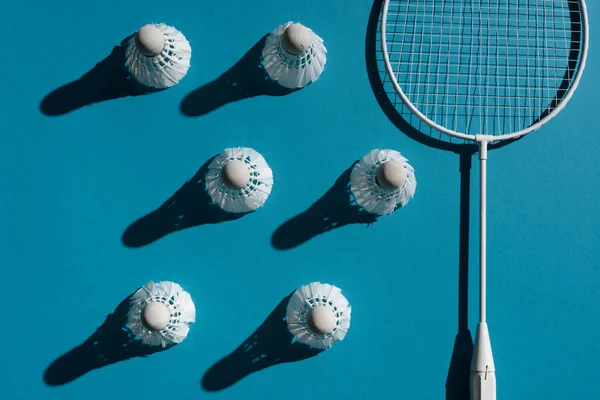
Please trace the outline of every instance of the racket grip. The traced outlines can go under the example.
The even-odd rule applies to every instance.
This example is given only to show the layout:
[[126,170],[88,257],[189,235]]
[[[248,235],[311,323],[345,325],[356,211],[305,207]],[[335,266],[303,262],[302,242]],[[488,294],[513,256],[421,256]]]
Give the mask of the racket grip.
[[495,372],[491,371],[486,372],[471,372],[471,400],[496,400],[496,379]]
[[471,366],[471,400],[496,400],[496,380],[495,369],[490,338],[487,324],[484,322],[479,322],[477,329]]

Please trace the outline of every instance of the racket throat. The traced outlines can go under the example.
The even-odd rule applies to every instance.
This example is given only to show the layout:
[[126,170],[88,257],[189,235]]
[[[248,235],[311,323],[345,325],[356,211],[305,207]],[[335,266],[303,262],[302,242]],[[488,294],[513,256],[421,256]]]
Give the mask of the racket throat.
[[494,137],[490,135],[475,135],[475,140],[479,145],[479,159],[482,160],[487,160],[487,154],[488,144],[494,141]]

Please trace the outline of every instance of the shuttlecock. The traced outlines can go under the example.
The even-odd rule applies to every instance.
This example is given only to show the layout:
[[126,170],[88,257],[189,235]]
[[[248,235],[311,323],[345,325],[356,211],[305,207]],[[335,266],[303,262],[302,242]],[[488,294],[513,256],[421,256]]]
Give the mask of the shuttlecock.
[[286,317],[288,328],[298,342],[303,343],[314,349],[326,349],[331,347],[338,341],[343,340],[350,326],[351,308],[347,300],[342,294],[340,289],[332,285],[314,282],[297,289],[289,300],[286,311]]
[[167,347],[181,342],[187,337],[190,324],[195,322],[196,309],[189,293],[183,290],[181,286],[173,282],[163,281],[156,283],[151,281],[136,291],[130,299],[130,309],[128,313],[128,324],[131,331],[147,345]]
[[213,202],[226,211],[234,213],[243,213],[253,211],[263,206],[271,192],[273,183],[273,174],[262,155],[250,148],[228,148],[213,159],[209,165],[206,177],[206,188]]
[[190,67],[191,53],[191,46],[183,34],[176,29],[163,23],[146,25],[139,29],[128,42],[126,47],[126,60],[132,76],[140,83],[150,88],[164,89],[176,85],[186,74]]
[[382,150],[376,149],[371,151],[360,160],[354,167],[350,175],[351,191],[355,198],[358,205],[371,213],[379,215],[387,215],[393,213],[398,206],[405,206],[414,196],[417,184],[414,169],[400,153],[391,149]]
[[279,26],[267,37],[265,46],[262,52],[264,68],[272,80],[277,81],[281,86],[291,89],[302,88],[317,80],[324,69],[326,62],[326,49],[321,38],[310,29],[299,23],[289,22]]

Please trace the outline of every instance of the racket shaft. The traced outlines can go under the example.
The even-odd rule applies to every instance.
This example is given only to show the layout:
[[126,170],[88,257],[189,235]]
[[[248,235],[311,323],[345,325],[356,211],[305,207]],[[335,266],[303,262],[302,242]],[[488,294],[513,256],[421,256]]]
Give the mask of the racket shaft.
[[480,311],[480,322],[485,323],[487,307],[486,300],[487,291],[486,287],[487,273],[487,150],[488,142],[486,137],[483,137],[480,142],[480,227]]

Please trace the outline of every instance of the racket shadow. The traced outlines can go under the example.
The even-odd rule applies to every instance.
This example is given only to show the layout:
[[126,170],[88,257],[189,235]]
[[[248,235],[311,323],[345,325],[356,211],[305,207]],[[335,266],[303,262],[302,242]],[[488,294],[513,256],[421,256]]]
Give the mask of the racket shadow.
[[[470,398],[470,366],[473,349],[473,339],[468,326],[468,299],[470,200],[470,176],[472,156],[478,152],[478,145],[468,142],[452,140],[448,137],[439,135],[435,136],[434,132],[411,113],[404,105],[391,86],[386,72],[382,72],[383,58],[378,37],[381,12],[384,0],[375,0],[368,21],[365,51],[367,71],[373,93],[383,112],[393,125],[408,137],[420,143],[440,150],[451,151],[459,155],[460,159],[460,223],[458,285],[458,329],[455,339],[446,381],[446,400],[464,400]],[[506,143],[490,144],[490,149],[497,148]]]
[[470,199],[470,177],[472,158],[472,154],[462,153],[460,157],[460,222],[458,288],[458,330],[455,340],[446,382],[446,400],[460,400],[469,399],[470,393],[470,367],[473,351],[473,339],[468,324],[468,293],[469,255]]
[[[449,151],[459,154],[468,154],[472,155],[478,152],[479,148],[477,144],[468,141],[457,139],[433,130],[413,114],[404,104],[393,88],[390,78],[384,68],[384,57],[381,49],[380,32],[380,22],[381,12],[384,0],[374,0],[367,26],[365,48],[365,54],[367,73],[373,94],[380,107],[390,122],[400,131],[408,137],[417,142],[437,149]],[[522,138],[521,137],[498,142],[489,143],[488,150],[498,149]]]
[[216,79],[189,93],[182,101],[180,105],[180,110],[183,115],[190,117],[198,117],[209,113],[227,104],[245,99],[263,95],[270,96],[283,96],[294,92],[300,89],[288,89],[271,80],[262,65],[262,52],[268,35],[265,35],[232,67]]
[[349,186],[351,172],[354,166],[359,161],[355,161],[352,165],[343,172],[328,191],[308,209],[287,221],[276,229],[271,238],[271,245],[278,250],[290,250],[323,233],[351,224],[365,224],[369,225],[377,221],[377,216],[367,212],[357,205],[353,199]]
[[201,166],[194,176],[190,179],[166,201],[157,209],[132,223],[124,232],[121,239],[124,246],[132,248],[142,247],[156,241],[169,234],[186,229],[207,224],[215,224],[239,219],[249,213],[228,213],[213,203],[206,189],[205,178],[207,174],[209,165],[214,156]]
[[119,45],[115,46],[109,55],[97,64],[80,78],[56,89],[46,95],[40,104],[40,111],[47,116],[61,116],[88,105],[121,98],[145,95],[161,91],[165,89],[155,89],[146,87],[138,83],[130,74],[126,65],[125,52],[125,45],[132,36],[131,35],[121,41]]
[[289,332],[285,318],[286,308],[292,293],[284,297],[260,326],[234,351],[213,365],[202,377],[201,385],[204,390],[210,392],[217,392],[232,386],[251,374],[278,364],[296,362],[316,356],[323,350],[314,349],[293,340],[293,335]]

